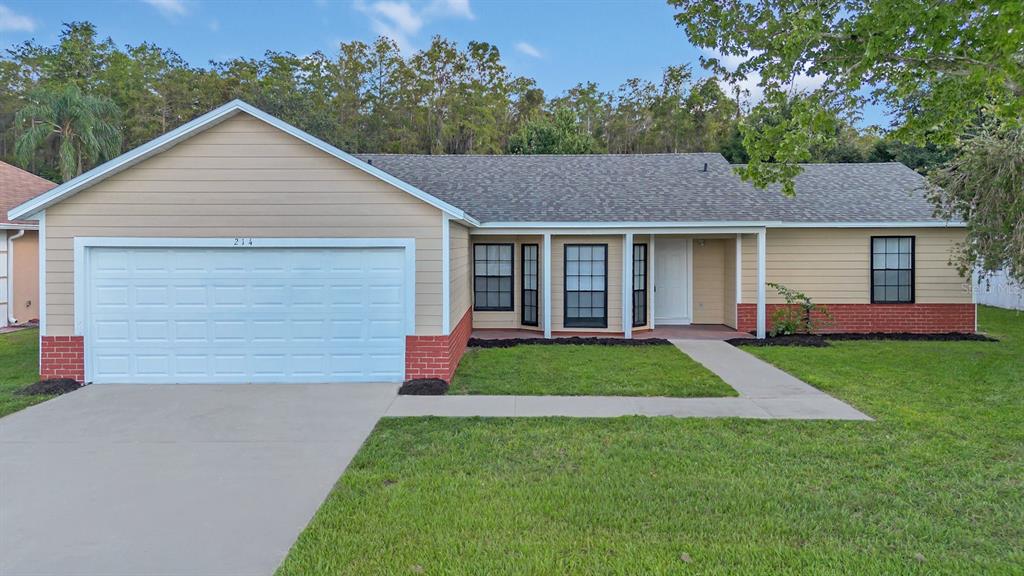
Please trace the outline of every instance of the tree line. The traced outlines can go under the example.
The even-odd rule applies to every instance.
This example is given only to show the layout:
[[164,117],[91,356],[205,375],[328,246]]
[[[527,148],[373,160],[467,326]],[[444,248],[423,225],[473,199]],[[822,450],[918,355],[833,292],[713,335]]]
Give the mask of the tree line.
[[[775,122],[770,118],[757,118],[742,108],[739,94],[727,94],[715,78],[697,78],[689,64],[668,67],[659,81],[630,78],[615,90],[605,91],[593,82],[584,82],[551,98],[530,78],[510,74],[494,44],[473,41],[462,47],[438,35],[428,47],[405,57],[390,38],[342,43],[334,55],[318,51],[306,56],[268,50],[263,57],[211,61],[207,67],[192,66],[171,49],[148,43],[121,46],[101,36],[90,22],[66,23],[55,45],[29,41],[9,47],[0,60],[0,157],[55,181],[63,181],[145,142],[237,97],[347,151],[434,154],[722,152],[731,162],[747,161],[739,122]],[[875,130],[857,130],[848,121],[838,121],[835,141],[814,151],[813,161],[863,162],[906,157],[911,164],[934,161],[925,150],[904,150]]]

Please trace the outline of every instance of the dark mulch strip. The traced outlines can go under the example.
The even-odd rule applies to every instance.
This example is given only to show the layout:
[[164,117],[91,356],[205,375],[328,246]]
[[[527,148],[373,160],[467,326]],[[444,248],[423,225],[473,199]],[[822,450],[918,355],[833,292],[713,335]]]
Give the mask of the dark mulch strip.
[[799,334],[797,335],[790,335],[771,337],[763,339],[751,338],[734,338],[725,341],[734,346],[754,346],[758,347],[771,346],[790,346],[813,347],[829,347],[828,342],[820,335]]
[[669,344],[668,339],[655,338],[635,339],[592,337],[559,337],[551,339],[535,338],[486,339],[476,338],[471,338],[468,343],[469,348],[507,348],[519,345],[593,345],[616,346],[637,346]]
[[951,333],[929,334],[894,333],[869,333],[865,334],[855,333],[838,333],[836,334],[825,334],[824,337],[829,340],[893,340],[916,341],[973,341],[998,342],[998,340],[982,334],[972,333]]
[[790,346],[823,347],[829,346],[828,341],[969,341],[997,342],[999,341],[984,334],[961,333],[924,334],[901,333],[832,333],[820,335],[812,335],[804,334],[769,337],[763,340],[742,338],[735,338],[726,341],[735,346]]
[[79,383],[73,379],[49,379],[40,381],[15,391],[14,394],[19,395],[59,395],[74,391],[82,387]]
[[412,379],[403,383],[398,392],[401,395],[445,395],[449,389],[449,385],[445,380],[439,379]]

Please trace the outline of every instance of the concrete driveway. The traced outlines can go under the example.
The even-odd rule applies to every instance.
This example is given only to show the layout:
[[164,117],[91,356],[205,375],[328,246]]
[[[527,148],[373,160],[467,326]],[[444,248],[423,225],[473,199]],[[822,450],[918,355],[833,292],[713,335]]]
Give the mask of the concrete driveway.
[[16,575],[271,575],[396,394],[396,384],[343,384],[334,385],[136,386],[95,385],[0,419],[0,575]]

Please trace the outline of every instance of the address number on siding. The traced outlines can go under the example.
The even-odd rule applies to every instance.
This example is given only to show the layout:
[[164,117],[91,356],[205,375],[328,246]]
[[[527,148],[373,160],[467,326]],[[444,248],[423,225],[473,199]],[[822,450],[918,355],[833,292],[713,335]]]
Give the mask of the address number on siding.
[[251,246],[255,243],[253,238],[234,238],[234,242],[233,246]]

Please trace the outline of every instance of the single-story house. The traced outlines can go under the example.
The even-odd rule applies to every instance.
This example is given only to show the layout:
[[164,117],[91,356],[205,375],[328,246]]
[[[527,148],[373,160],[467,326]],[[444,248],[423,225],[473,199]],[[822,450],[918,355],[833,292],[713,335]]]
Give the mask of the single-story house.
[[525,329],[541,337],[601,333],[629,338],[662,325],[718,323],[764,337],[772,310],[783,302],[765,283],[780,282],[830,306],[838,331],[972,332],[976,327],[971,288],[948,263],[952,248],[965,237],[963,225],[936,219],[921,193],[922,178],[901,164],[814,164],[798,178],[795,199],[743,183],[720,154],[541,156],[469,156],[351,155],[243,102],[233,101],[13,209],[10,218],[38,218],[40,229],[42,376],[108,383],[399,381],[419,377],[451,378],[473,329]]
[[0,161],[0,328],[16,324],[23,324],[39,318],[39,284],[38,223],[31,219],[8,219],[8,211],[57,185],[45,179],[6,163]]

